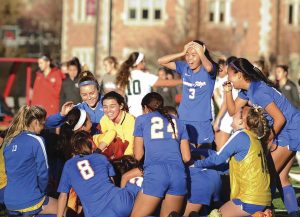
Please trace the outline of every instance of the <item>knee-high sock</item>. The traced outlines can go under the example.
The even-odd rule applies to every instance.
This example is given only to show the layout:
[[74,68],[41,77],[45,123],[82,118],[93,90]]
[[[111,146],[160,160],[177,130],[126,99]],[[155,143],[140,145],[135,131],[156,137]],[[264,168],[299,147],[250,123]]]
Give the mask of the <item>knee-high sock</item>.
[[288,212],[289,213],[293,212],[298,211],[298,207],[296,195],[293,187],[291,186],[293,185],[289,185],[284,187],[283,186],[284,203],[286,208]]

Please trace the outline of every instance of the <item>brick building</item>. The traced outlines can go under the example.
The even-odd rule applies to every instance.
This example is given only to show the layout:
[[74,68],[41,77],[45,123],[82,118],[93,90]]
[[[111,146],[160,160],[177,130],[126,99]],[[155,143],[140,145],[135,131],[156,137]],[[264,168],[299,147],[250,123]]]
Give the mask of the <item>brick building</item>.
[[108,55],[114,55],[121,61],[125,59],[131,51],[138,50],[146,53],[147,63],[150,69],[157,69],[156,59],[162,55],[181,50],[186,42],[193,39],[204,40],[210,50],[227,55],[234,55],[246,57],[251,60],[256,60],[263,57],[272,63],[287,63],[291,66],[293,78],[298,78],[300,61],[300,0],[165,0],[99,0],[97,5],[96,0],[74,0],[72,1],[63,1],[62,57],[63,61],[73,56],[77,56],[93,70],[95,61],[98,75],[102,69],[102,59]]

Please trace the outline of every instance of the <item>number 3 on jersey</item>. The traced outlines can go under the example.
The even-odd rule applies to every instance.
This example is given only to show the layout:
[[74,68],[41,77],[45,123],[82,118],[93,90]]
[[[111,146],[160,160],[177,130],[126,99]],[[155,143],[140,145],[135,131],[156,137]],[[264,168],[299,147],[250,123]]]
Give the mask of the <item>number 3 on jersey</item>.
[[195,95],[196,89],[194,88],[189,88],[189,99],[195,99]]
[[[162,118],[158,117],[152,117],[151,120],[151,139],[163,139],[164,137],[164,132],[163,127],[164,129],[164,123]],[[178,132],[176,122],[173,118],[172,121],[174,124],[175,131],[176,135],[176,138],[171,124],[170,122],[167,127],[167,131],[168,133],[172,133],[172,137],[173,139],[177,138],[177,134]]]
[[77,166],[83,179],[88,180],[94,176],[94,172],[88,160],[77,161]]

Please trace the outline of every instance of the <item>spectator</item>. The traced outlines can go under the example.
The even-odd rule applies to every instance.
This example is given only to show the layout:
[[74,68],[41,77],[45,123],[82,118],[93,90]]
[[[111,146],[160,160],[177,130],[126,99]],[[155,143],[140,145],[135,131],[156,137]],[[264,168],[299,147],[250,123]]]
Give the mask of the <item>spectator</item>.
[[81,71],[81,65],[78,58],[74,57],[69,61],[67,63],[67,71],[68,73],[65,80],[62,83],[62,85],[60,93],[60,109],[64,103],[68,101],[72,101],[75,105],[76,104],[82,101],[80,96],[78,83],[79,77],[79,75]]
[[288,78],[288,66],[286,65],[278,65],[276,68],[275,72],[277,84],[279,88],[283,94],[289,101],[292,104],[297,108],[300,108],[300,103],[298,90],[296,84],[294,83],[289,79]]
[[101,92],[102,90],[104,94],[109,92],[111,91],[115,91],[116,89],[116,77],[118,66],[118,62],[115,56],[109,56],[105,58],[103,62],[104,68],[106,72],[105,76],[104,74],[101,83]]
[[44,55],[38,59],[38,64],[40,71],[37,72],[33,87],[33,94],[31,104],[34,105],[39,105],[44,107],[47,112],[47,116],[59,112],[59,100],[62,81],[64,77],[63,73],[59,69],[52,66],[50,56]]

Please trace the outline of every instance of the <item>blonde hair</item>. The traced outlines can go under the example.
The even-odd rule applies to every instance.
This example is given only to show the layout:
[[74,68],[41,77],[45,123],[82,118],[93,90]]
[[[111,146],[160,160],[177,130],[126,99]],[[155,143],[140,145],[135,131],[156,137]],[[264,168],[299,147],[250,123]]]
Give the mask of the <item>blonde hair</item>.
[[25,105],[20,108],[18,112],[14,117],[7,131],[7,133],[4,139],[4,144],[6,144],[10,142],[13,138],[23,131],[27,129],[34,120],[42,121],[45,120],[46,116],[47,113],[46,113],[45,109],[39,106],[31,106]]

